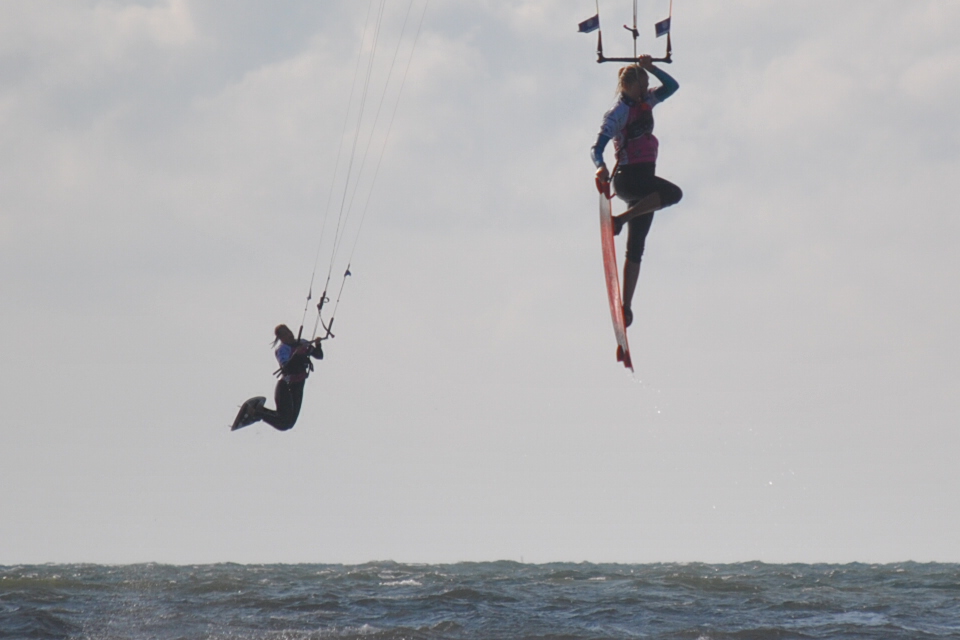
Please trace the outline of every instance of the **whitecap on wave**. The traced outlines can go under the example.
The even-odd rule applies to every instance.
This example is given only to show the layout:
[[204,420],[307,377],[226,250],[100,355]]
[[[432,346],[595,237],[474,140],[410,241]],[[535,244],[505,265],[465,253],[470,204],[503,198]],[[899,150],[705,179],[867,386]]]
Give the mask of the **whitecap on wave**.
[[405,580],[400,580],[381,582],[380,585],[383,586],[422,586],[422,583],[416,580],[412,579],[403,579]]

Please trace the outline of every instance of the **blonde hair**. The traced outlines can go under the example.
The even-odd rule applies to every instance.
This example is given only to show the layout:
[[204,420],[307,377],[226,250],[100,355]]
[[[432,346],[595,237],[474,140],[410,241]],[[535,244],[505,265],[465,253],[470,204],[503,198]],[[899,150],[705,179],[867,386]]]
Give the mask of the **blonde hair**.
[[646,71],[637,64],[622,67],[619,71],[618,78],[618,92],[624,92],[627,86],[632,85],[638,82],[642,79],[649,81],[649,77]]

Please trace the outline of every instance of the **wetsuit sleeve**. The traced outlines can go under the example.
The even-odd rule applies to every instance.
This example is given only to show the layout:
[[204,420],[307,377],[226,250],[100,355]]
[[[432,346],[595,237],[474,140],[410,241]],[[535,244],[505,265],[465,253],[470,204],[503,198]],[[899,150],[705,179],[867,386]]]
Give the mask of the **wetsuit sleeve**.
[[602,133],[599,133],[595,144],[591,149],[591,157],[596,167],[599,168],[604,165],[603,153],[606,146],[611,138]]
[[621,100],[604,115],[603,121],[595,144],[591,149],[591,157],[596,167],[598,168],[604,165],[603,153],[607,143],[622,131],[626,123],[629,112],[629,107]]
[[656,67],[649,67],[650,73],[656,77],[661,82],[661,86],[654,90],[653,94],[658,102],[662,102],[674,94],[679,87],[678,82],[666,72]]

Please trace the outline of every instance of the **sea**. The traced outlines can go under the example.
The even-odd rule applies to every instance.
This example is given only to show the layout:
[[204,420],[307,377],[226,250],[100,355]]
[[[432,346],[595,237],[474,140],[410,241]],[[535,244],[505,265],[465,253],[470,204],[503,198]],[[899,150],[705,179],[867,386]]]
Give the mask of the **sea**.
[[264,565],[221,564],[180,566],[158,564],[120,565],[64,564],[0,566],[0,638],[33,639],[327,639],[539,639],[590,640],[630,638],[709,640],[734,639],[960,639],[960,565],[932,563],[870,564],[607,564],[573,563],[530,564],[503,562],[427,565],[378,562],[352,566],[320,564]]

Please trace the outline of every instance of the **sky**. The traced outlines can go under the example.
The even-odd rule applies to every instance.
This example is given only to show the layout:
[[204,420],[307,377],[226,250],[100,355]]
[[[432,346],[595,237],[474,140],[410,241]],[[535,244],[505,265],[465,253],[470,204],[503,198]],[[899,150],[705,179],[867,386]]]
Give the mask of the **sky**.
[[[0,7],[0,564],[59,562],[449,562],[482,560],[632,562],[833,562],[960,561],[960,338],[960,221],[960,4],[951,0],[676,0],[673,11],[673,74],[681,89],[656,110],[660,174],[683,188],[684,200],[656,216],[647,244],[629,335],[637,373],[619,366],[606,302],[590,149],[604,113],[614,102],[617,65],[595,63],[595,35],[575,31],[596,9],[592,0],[387,0],[371,76],[368,115],[383,95],[380,129],[360,128],[357,149],[370,147],[336,260],[330,265],[333,232],[356,125],[359,88],[373,45],[367,2],[158,0],[142,2],[14,0]],[[308,382],[299,423],[284,434],[262,424],[230,433],[238,404],[255,395],[273,396],[272,327],[300,324],[312,275],[337,287],[348,256],[350,269],[324,359]],[[607,56],[630,53],[631,2],[605,0],[599,5]],[[663,53],[652,24],[666,16],[668,1],[640,0],[640,50]],[[393,50],[398,52],[390,84],[383,89]]]

